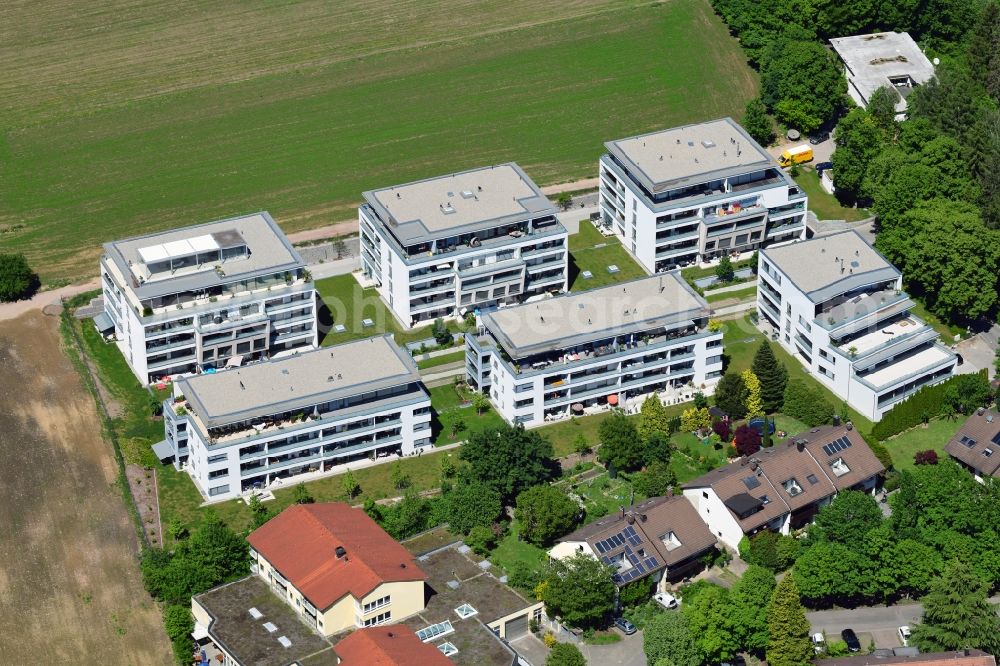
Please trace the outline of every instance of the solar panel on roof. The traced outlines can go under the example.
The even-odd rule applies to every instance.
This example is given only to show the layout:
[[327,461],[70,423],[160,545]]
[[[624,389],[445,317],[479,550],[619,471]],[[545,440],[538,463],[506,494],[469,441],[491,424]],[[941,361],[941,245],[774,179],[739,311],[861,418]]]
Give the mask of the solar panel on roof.
[[660,565],[656,557],[648,557],[645,561],[645,566],[651,570],[655,568]]
[[998,433],[994,435],[991,441],[996,444],[1000,444],[1000,432],[998,432]]
[[833,451],[830,445],[824,445],[822,448],[825,454],[829,456],[833,454]]
[[603,556],[601,559],[604,563],[610,565],[611,563],[611,559],[607,556]]
[[645,573],[645,569],[642,563],[635,563],[635,567],[638,574],[641,575]]
[[760,483],[756,476],[751,475],[744,478],[743,481],[747,488],[751,490],[756,488],[760,486]]

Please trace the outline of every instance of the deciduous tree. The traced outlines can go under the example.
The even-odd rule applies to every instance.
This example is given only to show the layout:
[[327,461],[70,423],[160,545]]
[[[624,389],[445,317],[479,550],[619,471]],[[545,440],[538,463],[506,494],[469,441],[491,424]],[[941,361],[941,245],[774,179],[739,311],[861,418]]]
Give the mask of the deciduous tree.
[[675,666],[701,666],[702,658],[688,620],[683,613],[672,612],[657,614],[645,627],[643,637],[643,648],[648,663],[658,663],[663,659],[667,659]]
[[740,426],[736,429],[734,441],[737,452],[743,457],[747,457],[751,456],[759,451],[761,447],[761,438],[759,433],[754,429],[745,424]]
[[764,104],[759,97],[751,100],[746,106],[744,116],[741,124],[751,137],[763,146],[768,146],[775,140],[774,124]]
[[24,255],[20,253],[0,253],[0,302],[15,301],[32,296],[39,287],[40,283],[38,276],[32,271]]
[[762,655],[768,644],[768,636],[767,613],[776,584],[774,573],[758,565],[751,564],[733,587],[730,594],[730,616],[737,642],[742,648],[755,654]]
[[510,504],[523,489],[551,480],[556,476],[558,465],[553,458],[553,450],[551,442],[536,431],[527,431],[522,427],[502,425],[495,428],[485,429],[472,433],[467,442],[459,450],[459,458],[469,464],[463,471],[469,478],[483,482],[499,493],[504,504]]
[[450,529],[455,533],[468,534],[473,527],[480,526],[487,527],[499,518],[502,511],[502,506],[500,493],[487,484],[472,480],[464,479],[460,483],[456,484],[445,498],[447,509],[446,514]]
[[598,454],[601,461],[607,464],[613,464],[615,468],[621,471],[635,470],[642,466],[645,461],[645,447],[634,422],[620,412],[616,412],[600,423],[598,434],[601,444]]
[[545,666],[587,666],[586,659],[577,647],[570,643],[565,643],[557,642],[551,649],[545,661]]
[[643,402],[641,408],[639,422],[637,429],[639,434],[643,439],[647,439],[656,432],[665,435],[669,434],[669,424],[670,418],[666,408],[663,404],[658,395],[654,393],[646,398]]
[[824,538],[850,546],[861,544],[866,534],[881,525],[884,519],[876,501],[869,493],[848,490],[838,493],[830,504],[822,507],[816,517],[814,527]]
[[611,568],[593,557],[579,553],[568,558],[551,560],[549,570],[542,587],[542,597],[549,615],[561,618],[570,627],[587,628],[599,625],[609,614],[613,607],[615,591]]
[[745,415],[748,419],[764,415],[761,384],[758,378],[750,368],[741,372],[741,377],[746,388]]
[[517,497],[515,516],[520,524],[520,534],[527,542],[543,547],[549,546],[556,539],[572,530],[580,517],[580,507],[561,490],[548,484],[543,484],[522,491]]

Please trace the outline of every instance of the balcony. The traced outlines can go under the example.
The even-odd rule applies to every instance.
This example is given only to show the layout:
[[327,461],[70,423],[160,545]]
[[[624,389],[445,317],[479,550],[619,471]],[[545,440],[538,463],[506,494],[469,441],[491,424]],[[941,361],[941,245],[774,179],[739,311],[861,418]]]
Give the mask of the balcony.
[[830,332],[832,338],[839,339],[873,325],[878,321],[909,310],[914,304],[905,292],[884,289],[865,294],[861,294],[834,306],[823,309],[813,321]]

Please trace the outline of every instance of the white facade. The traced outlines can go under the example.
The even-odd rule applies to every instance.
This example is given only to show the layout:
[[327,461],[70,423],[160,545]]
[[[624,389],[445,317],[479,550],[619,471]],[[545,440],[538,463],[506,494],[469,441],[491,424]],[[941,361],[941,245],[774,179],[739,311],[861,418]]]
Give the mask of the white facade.
[[[183,380],[175,384],[175,397],[164,402],[166,443],[178,468],[187,470],[206,499],[215,500],[231,498],[255,488],[265,488],[276,481],[307,473],[324,472],[351,461],[395,455],[409,455],[431,442],[431,402],[413,362],[386,336],[320,349],[246,368]],[[303,395],[299,399],[250,401],[227,414],[215,415],[220,396],[233,395],[232,383],[239,381],[240,386],[263,385],[282,395]],[[341,373],[349,357],[372,368],[365,377]],[[304,387],[327,381],[345,386],[317,392]]]
[[[580,404],[584,409],[613,402],[621,406],[634,398],[656,392],[669,395],[689,386],[691,392],[704,389],[715,384],[722,371],[722,333],[708,331],[708,305],[675,275],[642,279],[578,294],[570,294],[485,315],[482,336],[467,336],[467,377],[472,386],[487,393],[499,413],[510,423],[534,426],[571,415],[573,405]],[[553,324],[549,331],[540,323],[537,335],[521,333],[533,327],[532,319],[541,311],[545,320]],[[636,305],[638,310],[616,317]],[[663,284],[663,294],[656,293]]]
[[276,352],[317,346],[315,291],[304,262],[266,212],[107,244],[100,262],[105,311],[113,326],[114,338],[135,375],[145,385],[165,376],[183,375],[269,357]]
[[615,231],[625,246],[648,272],[654,273],[731,254],[754,250],[771,243],[805,238],[806,228],[807,196],[779,166],[738,124],[729,118],[606,143],[608,150],[599,160],[600,190],[599,200],[602,223]]
[[759,315],[777,331],[780,344],[808,368],[817,379],[865,417],[877,421],[896,404],[926,385],[938,383],[951,375],[957,363],[956,355],[938,343],[936,331],[910,312],[913,303],[902,289],[902,275],[854,231],[762,251],[759,262],[757,303]]
[[[712,534],[733,551],[738,551],[739,542],[745,535],[741,526],[714,489],[709,487],[701,488],[685,488],[683,492],[684,497],[688,500],[708,527]],[[787,535],[790,531],[790,511],[776,517],[757,530],[768,530]]]
[[367,203],[360,207],[361,265],[365,278],[374,282],[381,297],[400,321],[407,327],[500,304],[516,304],[533,295],[566,291],[568,258],[567,232],[556,218],[556,209],[516,164],[506,164],[364,193]]

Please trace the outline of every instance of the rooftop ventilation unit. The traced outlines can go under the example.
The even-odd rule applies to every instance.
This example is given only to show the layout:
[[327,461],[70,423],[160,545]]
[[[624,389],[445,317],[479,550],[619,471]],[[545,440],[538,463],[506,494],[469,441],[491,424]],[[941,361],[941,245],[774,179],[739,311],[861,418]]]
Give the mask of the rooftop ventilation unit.
[[708,149],[709,148],[715,147],[716,144],[710,139],[703,139],[705,140],[700,141],[704,148]]
[[346,549],[342,546],[337,546],[335,550],[336,557],[339,559],[345,557],[346,553]]
[[474,193],[470,190],[463,190],[461,193],[462,198],[465,199],[470,199],[474,197]]

